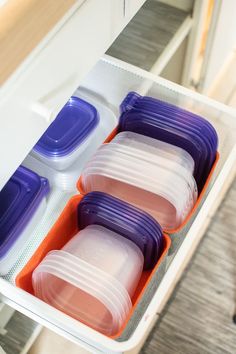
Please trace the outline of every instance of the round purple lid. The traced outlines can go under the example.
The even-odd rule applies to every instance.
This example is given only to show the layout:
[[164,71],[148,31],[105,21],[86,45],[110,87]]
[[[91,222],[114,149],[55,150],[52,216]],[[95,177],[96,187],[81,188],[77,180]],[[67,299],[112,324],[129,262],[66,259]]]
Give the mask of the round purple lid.
[[88,137],[98,124],[99,120],[99,116],[95,107],[89,103],[77,97],[71,97],[62,109],[46,131],[34,147],[34,150],[43,155],[49,157],[64,156],[70,153],[74,150]]

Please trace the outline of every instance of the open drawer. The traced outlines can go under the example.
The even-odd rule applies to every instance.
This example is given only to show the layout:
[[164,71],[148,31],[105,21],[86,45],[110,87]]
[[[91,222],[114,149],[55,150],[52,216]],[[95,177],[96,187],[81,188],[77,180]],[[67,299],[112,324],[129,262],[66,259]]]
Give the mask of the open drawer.
[[168,259],[168,267],[163,279],[155,291],[147,299],[143,299],[144,310],[138,321],[133,323],[128,333],[116,340],[107,337],[97,332],[46,304],[35,297],[13,285],[15,276],[28,260],[47,233],[67,201],[74,191],[58,191],[53,200],[53,207],[47,219],[43,218],[34,235],[36,242],[28,248],[24,254],[9,274],[0,280],[1,300],[42,324],[81,346],[93,352],[114,353],[120,353],[132,351],[140,347],[157,319],[181,274],[186,264],[204,233],[207,225],[220,202],[236,171],[236,112],[232,109],[200,95],[132,66],[115,59],[106,56],[99,61],[81,84],[80,89],[92,96],[99,102],[105,104],[118,118],[120,103],[129,91],[136,91],[141,94],[156,97],[200,114],[208,119],[215,127],[219,136],[219,147],[220,159],[215,170],[208,193],[200,207],[195,211],[193,223],[184,229],[184,240],[175,254]]

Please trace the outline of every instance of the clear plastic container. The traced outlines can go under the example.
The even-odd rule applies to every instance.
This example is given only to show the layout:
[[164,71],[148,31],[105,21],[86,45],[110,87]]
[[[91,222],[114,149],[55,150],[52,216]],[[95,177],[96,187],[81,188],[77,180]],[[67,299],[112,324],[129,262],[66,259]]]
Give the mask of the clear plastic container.
[[[61,256],[61,251],[55,251],[49,253],[33,273],[33,284],[35,295],[46,302],[76,319],[81,321],[89,325],[95,329],[106,334],[112,334],[118,331],[125,319],[125,313],[119,297],[117,297],[113,287],[113,282],[106,282],[106,276],[103,276],[102,280],[96,281],[96,275],[97,271],[96,267],[91,268],[91,266],[82,260],[78,259],[76,263],[71,263],[69,258],[65,254]],[[86,270],[90,269],[90,273]],[[91,275],[92,270],[94,274]]]
[[92,192],[85,195],[78,205],[78,225],[82,229],[91,224],[98,224],[116,232],[127,238],[136,244],[142,252],[144,256],[144,270],[152,269],[156,263],[162,251],[163,245],[163,233],[160,226],[153,217],[139,209],[138,209],[122,200],[115,198],[108,194],[100,192]]
[[35,146],[31,152],[32,156],[52,168],[58,170],[64,170],[74,163],[89,145],[96,128],[99,122],[99,115],[95,107],[87,102],[77,97],[71,97],[66,104]]
[[[151,164],[152,170],[154,176],[160,175],[158,171],[159,167],[165,168],[166,172],[168,170],[176,175],[178,175],[186,181],[190,188],[192,192],[194,202],[196,202],[198,194],[197,190],[197,186],[194,178],[191,172],[186,168],[172,159],[168,159],[163,156],[157,155],[152,155],[141,150],[129,147],[125,147],[119,144],[111,143],[102,145],[96,155],[97,157],[101,153],[105,157],[109,158],[114,161],[117,159],[122,157],[127,158],[127,165],[128,167],[131,161],[136,161],[138,164],[138,169],[143,171],[143,163],[147,162]],[[157,168],[155,174],[155,165]]]
[[70,240],[63,248],[63,250],[70,253],[108,273],[119,281],[128,292],[131,298],[140,278],[142,272],[144,259],[141,251],[134,243],[118,234],[99,225],[89,225]]
[[[140,188],[144,188],[169,200],[173,204],[174,204],[177,211],[177,216],[182,214],[182,211],[188,204],[191,209],[196,199],[196,193],[193,198],[193,191],[183,178],[182,178],[177,174],[158,166],[158,168],[152,164],[138,161],[135,162],[124,158],[118,157],[114,158],[113,154],[109,160],[109,152],[107,151],[104,157],[99,151],[94,158],[87,166],[83,174],[83,178],[88,174],[108,173],[110,177],[119,176],[121,180],[128,183],[135,184]],[[150,171],[147,176],[146,171]]]
[[[195,165],[193,158],[188,152],[181,148],[168,143],[135,133],[129,131],[125,131],[117,134],[110,143],[103,144],[87,164],[82,173],[82,184],[83,192],[87,193],[95,190],[109,193],[139,207],[150,213],[161,225],[163,229],[170,230],[175,229],[182,223],[193,207],[198,197],[198,191],[196,182],[193,176]],[[157,202],[151,208],[149,203],[146,199],[144,208],[142,199],[147,192],[146,198],[151,198]],[[133,191],[128,191],[128,185]],[[141,197],[135,192],[141,192]],[[125,187],[125,193],[121,190]]]
[[178,211],[175,206],[177,202],[175,200],[171,202],[167,199],[167,194],[161,196],[159,190],[157,194],[153,188],[153,185],[147,185],[140,187],[136,181],[127,176],[116,174],[111,175],[110,170],[105,171],[104,170],[91,171],[91,173],[86,172],[88,175],[83,174],[82,180],[83,192],[87,193],[94,190],[108,193],[114,196],[124,200],[144,210],[154,217],[159,222],[163,229],[168,230],[174,229],[180,225],[182,221],[186,216],[189,210],[189,208],[184,207],[181,215],[177,214]]
[[101,226],[95,225],[90,225],[80,231],[59,251],[51,251],[43,260],[33,272],[32,281],[35,295],[51,305],[73,317],[89,325],[95,329],[105,334],[110,335],[117,333],[125,321],[130,311],[132,304],[130,299],[134,293],[142,273],[144,260],[143,255],[139,248],[134,243],[118,234]]

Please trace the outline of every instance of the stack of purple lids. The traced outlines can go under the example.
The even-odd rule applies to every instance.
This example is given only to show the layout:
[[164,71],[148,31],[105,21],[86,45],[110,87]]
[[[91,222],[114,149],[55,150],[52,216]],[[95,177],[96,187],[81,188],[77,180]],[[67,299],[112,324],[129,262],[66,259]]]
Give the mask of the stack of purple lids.
[[99,115],[95,107],[89,103],[77,97],[72,96],[62,109],[46,131],[34,147],[31,153],[31,155],[45,164],[57,170],[63,170],[73,164],[88,146],[99,122]]
[[202,189],[216,157],[216,153],[218,144],[218,139],[217,134],[214,128],[207,120],[200,116],[174,105],[151,97],[141,96],[134,92],[130,92],[123,101],[121,105],[121,115],[119,125],[119,131],[131,131],[173,144],[186,150],[192,157],[195,163],[194,172],[194,176],[198,186],[199,191]]
[[80,230],[91,224],[96,224],[107,228],[134,242],[141,250],[144,256],[144,269],[150,269],[155,265],[163,250],[163,233],[161,227],[155,219],[147,213],[135,207],[124,201],[102,192],[91,192],[84,196],[84,197],[78,206],[78,225]]
[[49,191],[49,186],[48,181],[27,168],[20,166],[0,192],[0,270],[0,274],[6,274],[11,268],[19,255],[24,249],[26,243],[30,237],[34,228],[41,219],[43,213],[46,206],[46,196]]

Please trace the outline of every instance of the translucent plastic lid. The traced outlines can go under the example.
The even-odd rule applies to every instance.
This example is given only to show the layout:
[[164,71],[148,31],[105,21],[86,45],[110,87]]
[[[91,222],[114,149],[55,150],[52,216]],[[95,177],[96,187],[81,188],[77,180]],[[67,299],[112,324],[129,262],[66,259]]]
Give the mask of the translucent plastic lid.
[[70,153],[86,139],[95,128],[99,121],[99,116],[96,108],[87,102],[77,97],[71,97],[55,119],[34,147],[34,150],[43,155],[48,157],[59,156],[64,156]]
[[180,216],[179,210],[177,211],[174,205],[176,205],[176,201],[171,203],[171,202],[153,191],[151,192],[152,187],[145,186],[145,189],[138,187],[136,182],[127,179],[120,175],[110,175],[109,171],[105,172],[102,170],[96,173],[93,171],[91,175],[87,175],[85,183],[83,183],[83,178],[82,180],[84,192],[99,191],[106,192],[121,199],[123,199],[132,204],[144,210],[150,214],[159,222],[163,229],[173,229],[179,226],[186,215],[187,211],[185,206]]
[[193,122],[200,126],[204,126],[208,131],[209,135],[213,142],[216,150],[217,149],[218,139],[217,133],[215,129],[212,124],[203,117],[198,115],[183,108],[172,104],[165,101],[159,100],[159,99],[146,96],[142,96],[134,92],[129,92],[121,104],[120,108],[121,112],[125,112],[133,108],[143,109],[144,108],[154,112],[163,112],[167,116],[172,116],[172,120],[173,119],[177,120],[183,117],[187,125]]
[[[47,264],[53,264],[59,266],[61,269],[61,264],[63,264],[63,269],[71,274],[71,272],[75,272],[79,278],[85,277],[92,287],[95,287],[97,290],[101,285],[105,287],[107,292],[112,294],[109,296],[112,297],[114,302],[121,315],[125,318],[128,314],[132,306],[131,300],[128,293],[121,283],[108,273],[77,257],[70,253],[63,250],[56,250],[48,253],[47,258]],[[45,259],[44,262],[45,265]]]

